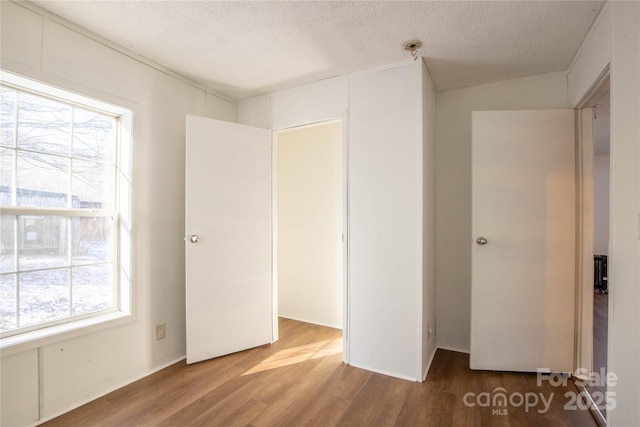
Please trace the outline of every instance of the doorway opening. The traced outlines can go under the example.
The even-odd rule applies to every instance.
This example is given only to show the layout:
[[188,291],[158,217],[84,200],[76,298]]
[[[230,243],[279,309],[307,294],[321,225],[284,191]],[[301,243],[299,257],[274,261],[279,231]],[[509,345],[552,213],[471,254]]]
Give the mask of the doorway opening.
[[[593,126],[593,187],[594,209],[593,249],[594,255],[594,291],[593,314],[593,371],[600,378],[606,378],[607,366],[608,318],[608,295],[609,219],[610,152],[610,94],[608,90],[604,95],[595,101],[593,108],[594,115]],[[600,396],[606,396],[606,384],[602,381],[594,381],[594,385],[589,385],[587,389],[596,403],[600,400]],[[604,418],[606,414],[606,405],[596,405]]]
[[579,253],[578,312],[580,316],[578,323],[577,367],[582,369],[582,384],[590,397],[590,405],[596,419],[600,425],[606,425],[607,389],[606,379],[607,375],[609,292],[611,285],[608,275],[609,256],[610,210],[610,95],[608,74],[606,75],[581,107],[579,112],[581,133],[579,148],[578,182],[580,190],[578,249]]
[[342,119],[274,131],[272,156],[273,166],[273,233],[274,339],[285,339],[288,330],[303,327],[300,322],[319,326],[313,330],[318,332],[317,344],[310,347],[320,354],[334,354],[340,352],[346,361],[346,311],[346,194],[344,137]]

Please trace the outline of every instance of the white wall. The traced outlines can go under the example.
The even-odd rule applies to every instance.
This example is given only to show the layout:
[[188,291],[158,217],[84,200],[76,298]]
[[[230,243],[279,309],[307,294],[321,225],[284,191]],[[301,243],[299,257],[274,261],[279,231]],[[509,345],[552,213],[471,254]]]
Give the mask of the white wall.
[[[197,114],[234,122],[236,111],[235,106],[189,84],[165,70],[161,71],[122,53],[107,42],[77,30],[60,18],[52,17],[36,8],[3,1],[1,5],[1,52],[3,69],[129,108],[133,111],[133,154],[135,165],[133,172],[133,258],[134,320],[123,325],[62,341],[51,343],[11,355],[2,354],[2,426],[26,425],[70,409],[184,357],[185,351],[184,273],[184,153],[185,114]],[[154,341],[154,325],[158,323],[166,323],[166,340]]]
[[[348,242],[350,263],[349,276],[349,293],[350,309],[348,322],[350,363],[355,366],[414,380],[422,379],[423,362],[423,220],[423,151],[423,72],[421,62],[412,62],[323,81],[243,102],[238,105],[238,122],[258,126],[269,124],[274,130],[336,118],[344,119],[347,140],[349,221]],[[427,114],[429,125],[433,122],[434,111],[430,109]],[[432,127],[426,141],[433,141]],[[428,201],[428,209],[433,210],[433,201]],[[434,241],[424,243],[433,247]],[[432,100],[426,103],[432,109]]]
[[278,304],[280,316],[341,329],[343,325],[343,272],[342,268],[343,196],[342,121],[282,131],[277,134],[277,198]]
[[422,71],[422,100],[423,162],[423,254],[422,329],[421,333],[422,345],[422,374],[424,379],[437,348],[436,326],[436,192],[437,170],[436,159],[437,99],[429,73],[423,64]]
[[594,208],[594,254],[604,255],[608,255],[609,249],[609,222],[610,164],[610,154],[595,154],[593,166]]
[[349,114],[350,250],[350,307],[351,363],[355,366],[416,380],[422,377],[421,343],[422,309],[422,173],[422,118],[421,63],[408,66],[354,76],[350,80]]
[[574,106],[588,94],[593,76],[599,76],[610,59],[611,131],[611,206],[610,219],[611,223],[609,277],[609,323],[608,372],[615,372],[619,378],[617,385],[608,390],[615,393],[616,409],[607,412],[608,425],[615,426],[640,425],[640,340],[640,238],[640,120],[640,2],[609,2],[605,6],[569,69],[569,82],[572,89],[572,102]]
[[441,93],[437,96],[437,121],[438,125],[437,146],[437,332],[439,347],[468,352],[470,347],[471,271],[471,151],[471,111],[498,110],[569,108],[566,73],[559,72],[511,80]]
[[336,78],[324,80],[317,83],[302,86],[273,94],[270,98],[271,125],[272,129],[281,129],[337,118],[344,118],[348,104],[348,90],[349,80],[343,76]]

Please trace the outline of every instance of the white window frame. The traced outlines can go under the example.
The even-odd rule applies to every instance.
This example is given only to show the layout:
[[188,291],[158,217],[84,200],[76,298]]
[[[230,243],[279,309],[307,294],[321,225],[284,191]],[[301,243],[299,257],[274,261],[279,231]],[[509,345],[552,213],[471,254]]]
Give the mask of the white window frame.
[[132,275],[131,271],[132,221],[132,111],[126,108],[46,84],[5,71],[0,69],[0,82],[4,85],[20,91],[42,96],[57,101],[106,114],[116,118],[116,139],[117,137],[115,184],[115,207],[109,210],[97,209],[63,208],[2,207],[2,213],[9,215],[43,215],[60,216],[64,218],[85,216],[96,217],[114,217],[113,226],[113,255],[114,271],[112,279],[114,283],[114,307],[104,310],[77,316],[73,316],[42,324],[18,329],[4,333],[0,339],[0,350],[3,356],[48,344],[60,340],[107,328],[133,320],[132,305]]

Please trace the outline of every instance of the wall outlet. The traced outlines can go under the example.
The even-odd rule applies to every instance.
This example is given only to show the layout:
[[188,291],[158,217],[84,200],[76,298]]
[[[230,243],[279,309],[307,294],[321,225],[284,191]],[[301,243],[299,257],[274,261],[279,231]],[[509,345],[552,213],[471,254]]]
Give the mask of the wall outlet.
[[428,328],[428,336],[432,336],[433,334],[433,329],[431,325],[429,323]]
[[160,340],[165,338],[166,334],[166,325],[167,324],[163,323],[155,326],[156,338],[156,340]]

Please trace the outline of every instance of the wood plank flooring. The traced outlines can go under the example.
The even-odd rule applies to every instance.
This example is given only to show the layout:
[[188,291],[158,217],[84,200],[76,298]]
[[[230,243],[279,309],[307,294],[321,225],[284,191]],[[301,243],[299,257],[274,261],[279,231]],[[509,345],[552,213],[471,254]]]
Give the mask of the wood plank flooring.
[[[608,322],[608,294],[598,292],[594,292],[594,306],[593,329],[593,371],[598,373],[599,376],[602,371],[606,373],[607,363]],[[606,417],[606,404],[601,397],[606,395],[607,387],[603,381],[595,385],[589,385],[585,388],[591,394],[598,405],[603,417]],[[605,377],[602,374],[600,378]]]
[[[470,371],[468,354],[438,350],[426,382],[416,383],[385,376],[345,365],[341,362],[342,331],[280,318],[280,341],[270,345],[191,365],[180,362],[48,422],[46,426],[240,426],[248,427],[287,426],[436,426],[573,426],[588,427],[597,425],[587,410],[563,411],[566,391],[577,391],[571,382],[565,387],[551,387],[547,380],[538,388],[535,375],[503,372]],[[492,408],[464,405],[465,393],[492,393],[497,387],[503,387],[508,397],[513,393],[543,393],[547,399],[553,395],[548,412],[538,413],[545,405],[525,410],[524,405],[501,407],[508,415],[492,415]],[[467,395],[467,402],[478,402]]]
[[594,372],[604,368],[606,372],[607,362],[608,323],[608,294],[600,293],[594,293],[594,307],[593,330],[593,338],[594,342],[593,347],[593,362]]

